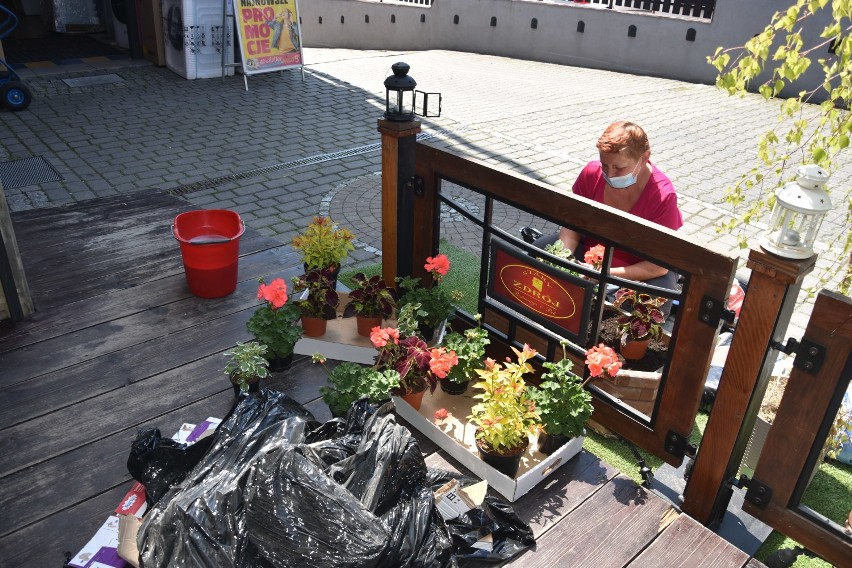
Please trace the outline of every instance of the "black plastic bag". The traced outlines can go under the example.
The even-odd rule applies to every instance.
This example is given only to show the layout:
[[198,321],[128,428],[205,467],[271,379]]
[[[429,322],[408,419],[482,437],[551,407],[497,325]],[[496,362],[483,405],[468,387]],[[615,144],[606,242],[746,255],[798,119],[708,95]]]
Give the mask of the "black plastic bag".
[[155,428],[138,430],[136,439],[132,442],[130,455],[127,464],[128,471],[134,479],[145,486],[147,503],[151,506],[157,503],[168,490],[182,481],[202,458],[212,444],[212,438],[205,438],[192,445],[181,444],[169,438],[162,438],[160,431]]
[[[346,420],[336,419],[319,425],[307,411],[283,394],[263,389],[258,397],[244,397],[218,428],[209,451],[180,485],[167,494],[146,516],[137,538],[142,568],[221,567],[430,567],[457,566],[453,548],[454,537],[475,530],[489,530],[498,541],[494,552],[486,559],[506,559],[532,539],[530,529],[516,518],[507,503],[488,500],[485,510],[472,512],[469,520],[455,522],[453,536],[434,505],[434,480],[426,468],[417,443],[408,430],[396,423],[391,402],[377,408],[362,400],[351,406]],[[475,549],[462,550],[463,557],[474,557]]]
[[[511,504],[499,497],[488,493],[480,506],[456,518],[445,521],[448,530],[453,542],[454,555],[462,567],[470,561],[501,562],[509,559],[535,544],[535,539],[531,528],[517,516]],[[453,479],[457,479],[461,488],[480,482],[477,479],[438,469],[429,469],[429,479],[434,491]],[[492,538],[492,551],[487,551],[473,546],[478,540],[490,534]]]

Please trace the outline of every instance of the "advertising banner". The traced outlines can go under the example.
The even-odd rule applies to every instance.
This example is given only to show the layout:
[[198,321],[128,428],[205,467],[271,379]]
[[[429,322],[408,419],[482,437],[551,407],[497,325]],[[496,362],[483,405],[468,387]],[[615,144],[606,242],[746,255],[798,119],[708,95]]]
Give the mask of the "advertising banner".
[[239,36],[243,71],[248,75],[273,71],[302,66],[303,62],[297,0],[234,0],[235,17]]
[[498,241],[492,241],[490,271],[487,289],[491,298],[511,308],[557,334],[577,342],[582,342],[585,336],[595,284],[580,277],[546,264],[530,256],[521,250]]

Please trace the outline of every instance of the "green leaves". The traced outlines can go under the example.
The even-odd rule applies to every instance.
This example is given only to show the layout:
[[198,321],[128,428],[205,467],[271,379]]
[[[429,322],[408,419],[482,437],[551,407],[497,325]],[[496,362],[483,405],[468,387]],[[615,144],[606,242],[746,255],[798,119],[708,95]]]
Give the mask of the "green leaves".
[[[796,87],[796,83],[811,66],[813,54],[817,54],[819,66],[824,78],[819,85],[810,91],[804,90],[782,102],[779,108],[779,123],[757,140],[758,163],[732,186],[726,189],[725,201],[733,207],[733,217],[719,223],[718,232],[734,232],[741,247],[747,246],[742,226],[767,214],[773,200],[769,195],[792,178],[791,172],[801,163],[816,163],[831,173],[838,153],[848,148],[852,131],[852,118],[848,109],[852,94],[852,21],[852,0],[798,0],[785,10],[776,13],[765,29],[739,47],[719,47],[707,60],[717,71],[716,86],[730,94],[746,95],[751,82],[766,69],[772,73],[762,84],[750,87],[766,100],[779,96],[785,88]],[[840,269],[845,275],[839,286],[841,292],[847,293],[852,277],[850,262],[850,238],[836,260],[822,270],[820,281],[816,286],[821,287]],[[803,33],[808,18],[831,7],[830,21],[822,29],[819,40],[807,46]],[[849,201],[850,187],[835,188]],[[825,99],[818,107],[810,102],[819,99]],[[833,47],[833,54],[827,53],[829,44]]]

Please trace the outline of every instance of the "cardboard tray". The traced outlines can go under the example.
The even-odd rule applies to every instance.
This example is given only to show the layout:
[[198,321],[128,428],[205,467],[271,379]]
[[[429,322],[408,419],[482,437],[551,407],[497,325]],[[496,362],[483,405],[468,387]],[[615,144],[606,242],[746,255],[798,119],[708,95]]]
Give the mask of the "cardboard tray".
[[[582,450],[584,437],[575,437],[550,456],[537,451],[537,437],[531,437],[527,452],[523,455],[516,479],[509,478],[481,460],[478,455],[474,437],[475,427],[467,422],[467,417],[476,400],[472,398],[473,389],[469,388],[465,395],[448,395],[439,388],[431,395],[427,392],[424,396],[420,411],[416,410],[399,397],[393,397],[398,415],[423,433],[478,477],[488,482],[491,487],[512,502],[517,500]],[[447,409],[448,417],[443,420],[437,420],[434,415],[441,408]]]
[[[300,355],[312,355],[316,353],[320,353],[329,359],[354,362],[368,365],[373,364],[377,353],[369,338],[357,335],[356,317],[342,318],[343,310],[349,301],[348,293],[339,292],[340,300],[336,319],[329,320],[326,333],[320,337],[302,337],[294,347],[294,353]],[[396,326],[396,319],[389,319],[382,322],[383,327]]]

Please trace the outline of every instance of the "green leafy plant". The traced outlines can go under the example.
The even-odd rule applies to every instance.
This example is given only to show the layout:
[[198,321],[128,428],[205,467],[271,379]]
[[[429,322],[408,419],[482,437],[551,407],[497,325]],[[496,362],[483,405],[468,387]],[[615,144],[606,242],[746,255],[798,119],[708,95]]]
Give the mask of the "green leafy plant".
[[533,366],[527,361],[536,355],[536,351],[525,344],[522,351],[512,348],[517,357],[517,362],[506,362],[504,367],[489,358],[485,360],[485,368],[476,370],[480,380],[473,386],[482,391],[473,397],[482,400],[472,407],[469,421],[476,426],[475,438],[487,452],[504,455],[515,453],[521,447],[527,447],[529,434],[533,433],[539,428],[540,420],[534,401],[528,398],[523,375],[534,371]]
[[546,434],[562,436],[569,438],[579,436],[584,433],[585,426],[593,411],[591,394],[584,388],[585,382],[578,376],[572,372],[573,364],[567,357],[564,342],[563,345],[563,358],[556,362],[543,362],[544,372],[541,376],[541,384],[537,387],[530,386],[528,390],[530,399],[534,401]]
[[352,362],[342,362],[330,370],[326,364],[326,358],[320,354],[314,354],[312,358],[313,362],[322,364],[328,374],[331,386],[319,388],[324,401],[335,415],[344,415],[353,402],[366,397],[373,403],[378,403],[389,398],[391,391],[398,386],[399,377],[397,373],[392,370],[379,370],[373,367],[368,367]]
[[482,318],[481,314],[476,314],[474,318],[478,325],[461,332],[452,331],[444,336],[443,345],[448,351],[454,351],[458,359],[458,364],[451,369],[445,380],[460,384],[473,380],[477,378],[476,369],[481,363],[485,355],[485,348],[490,342],[487,331],[480,324]]
[[[756,90],[766,100],[782,95],[782,91],[795,89],[797,80],[817,61],[823,81],[812,90],[801,90],[781,103],[777,124],[768,130],[757,142],[758,162],[727,189],[725,199],[735,210],[718,228],[718,232],[737,234],[741,248],[748,247],[745,228],[771,207],[774,201],[773,190],[790,181],[788,171],[800,164],[815,164],[830,172],[836,171],[838,154],[847,151],[852,133],[852,115],[849,111],[849,102],[852,98],[852,75],[849,71],[852,55],[852,36],[849,32],[852,9],[848,0],[796,0],[787,10],[776,12],[767,26],[743,45],[729,48],[720,47],[707,61],[718,70],[716,85],[732,95],[744,96],[748,90]],[[842,251],[822,266],[821,282],[828,282],[836,274],[843,274],[838,287],[841,293],[848,294],[852,280],[849,258],[852,247],[852,232],[847,231]],[[823,10],[832,12],[828,22],[811,45],[806,45],[803,31],[809,20]],[[841,184],[842,200],[846,202],[846,225],[852,221],[852,193],[848,184]],[[807,103],[822,100],[818,106]]]
[[266,285],[261,278],[258,290],[258,299],[265,299],[265,304],[259,307],[246,323],[247,330],[252,333],[257,340],[266,345],[269,355],[273,357],[286,357],[292,353],[295,345],[302,336],[302,329],[297,323],[300,313],[299,307],[292,303],[288,303],[287,288],[283,279],[279,278]]
[[258,342],[250,341],[245,343],[239,343],[224,355],[230,358],[225,366],[225,372],[233,383],[239,385],[241,392],[247,392],[250,384],[268,376],[268,361],[265,357],[267,350],[266,346]]
[[300,251],[302,261],[305,265],[307,270],[313,269],[338,268],[347,257],[349,252],[354,249],[353,241],[354,236],[349,230],[337,227],[329,217],[318,216],[314,218],[302,233],[294,237],[291,243],[294,248]]
[[402,307],[399,321],[403,323],[398,327],[374,328],[370,335],[371,342],[378,351],[374,367],[379,370],[393,370],[397,376],[397,385],[393,392],[401,396],[406,394],[419,392],[428,388],[433,392],[437,385],[437,380],[445,378],[452,368],[459,362],[454,351],[449,351],[444,347],[429,347],[424,340],[413,333],[415,304]]
[[842,451],[844,445],[852,442],[852,437],[849,436],[852,431],[852,410],[842,407],[831,426],[823,449],[823,455],[831,459],[837,459],[838,454]]
[[616,291],[615,298],[613,305],[619,309],[625,304],[629,305],[627,314],[618,317],[617,322],[622,344],[632,341],[641,341],[647,339],[659,339],[663,333],[662,325],[665,321],[665,317],[659,308],[666,302],[665,298],[658,298],[642,293],[638,293],[634,290],[622,288]]
[[363,273],[357,273],[352,277],[356,287],[349,293],[350,300],[344,311],[344,316],[349,317],[353,311],[358,316],[387,318],[393,315],[396,306],[395,290],[387,285],[383,278],[379,275],[368,277]]
[[421,320],[424,325],[435,328],[455,314],[456,306],[461,299],[460,293],[454,290],[450,291],[440,284],[450,269],[450,262],[446,255],[439,254],[434,257],[427,257],[424,267],[432,276],[431,284],[427,287],[421,284],[421,279],[408,276],[397,278],[397,283],[400,290],[400,307],[409,304],[419,304]]
[[311,269],[304,274],[294,279],[294,292],[301,293],[306,292],[303,297],[295,302],[302,316],[326,319],[336,319],[336,310],[339,303],[339,295],[331,278],[331,269]]

